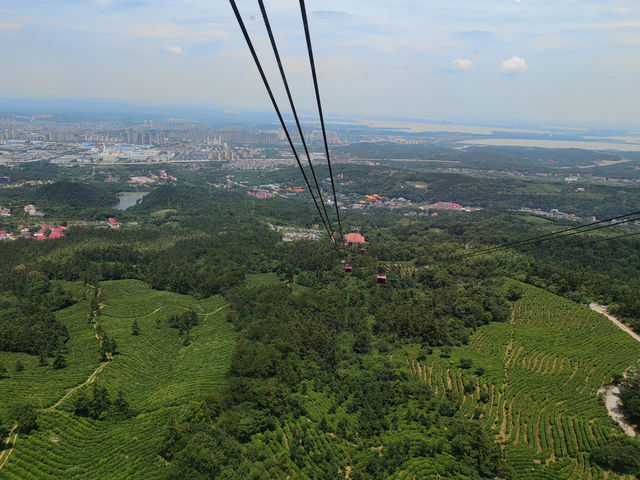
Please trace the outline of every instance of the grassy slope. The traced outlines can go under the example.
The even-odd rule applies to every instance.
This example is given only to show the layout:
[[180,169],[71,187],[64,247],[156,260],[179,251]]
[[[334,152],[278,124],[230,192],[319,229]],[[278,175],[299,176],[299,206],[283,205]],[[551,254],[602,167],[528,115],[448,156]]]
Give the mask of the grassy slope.
[[[523,298],[516,303],[512,323],[487,325],[474,334],[468,346],[454,348],[451,358],[440,358],[438,349],[423,362],[416,362],[417,346],[405,349],[403,363],[441,395],[452,389],[462,398],[461,414],[469,418],[479,406],[483,412],[482,423],[497,434],[517,472],[517,478],[542,479],[603,479],[605,474],[588,460],[588,452],[618,430],[597,397],[597,390],[608,383],[612,374],[620,372],[640,356],[639,346],[604,318],[585,307],[527,285]],[[190,297],[154,291],[139,282],[105,282],[101,322],[107,332],[119,341],[121,353],[97,378],[112,389],[121,388],[139,415],[131,420],[114,424],[73,417],[68,412],[69,402],[59,410],[41,416],[39,431],[28,437],[20,437],[17,448],[0,478],[157,478],[163,462],[154,455],[159,435],[166,418],[188,399],[213,390],[221,379],[234,338],[230,326],[225,320],[222,299],[214,298],[195,303]],[[273,434],[255,440],[266,443],[289,473],[303,477],[293,462],[286,460],[286,442],[297,442],[303,431],[327,415],[329,400],[310,390],[305,404],[311,418],[284,425]],[[156,319],[192,306],[202,313],[209,313],[191,335],[194,344],[185,348],[174,330],[155,328]],[[311,428],[306,435],[312,434],[321,452],[328,448],[347,461],[356,447]],[[432,463],[418,460],[406,463],[397,478],[421,478],[431,473]],[[87,307],[75,314],[79,320],[71,322],[74,306],[62,318],[85,329]],[[133,315],[137,317],[142,331],[140,338],[129,335]],[[459,368],[459,358],[472,358],[475,366],[469,370]],[[476,382],[476,392],[465,395],[462,384],[470,380]],[[478,400],[485,385],[490,397],[486,404]],[[264,468],[275,477],[282,475],[282,467]],[[95,367],[95,343],[86,349]],[[479,379],[473,372],[480,365],[487,371]],[[401,352],[395,353],[393,363],[403,362]],[[258,282],[268,280],[258,276],[254,280]]]
[[[605,474],[588,460],[588,452],[619,431],[599,399],[597,391],[609,383],[614,373],[620,373],[640,357],[640,345],[601,316],[583,306],[527,285],[523,298],[516,302],[511,323],[489,325],[478,330],[472,337],[469,345],[454,349],[451,358],[440,358],[437,350],[423,362],[416,362],[417,350],[405,352],[412,371],[421,377],[440,395],[453,389],[462,399],[461,413],[469,418],[479,406],[483,411],[482,422],[497,434],[517,472],[519,478],[542,479],[603,479]],[[474,368],[465,371],[459,367],[459,358],[473,358]],[[463,386],[467,381],[476,382],[476,391],[465,395]],[[479,399],[482,388],[489,392],[489,402],[483,403]],[[479,378],[473,373],[477,366],[485,367],[486,373]]]
[[[0,473],[0,478],[14,479],[35,478],[49,479],[60,478],[86,479],[107,478],[159,478],[163,461],[156,456],[157,445],[168,416],[177,413],[179,406],[213,392],[223,380],[234,341],[231,324],[226,321],[224,300],[218,297],[197,301],[187,296],[152,290],[142,282],[128,280],[102,283],[104,307],[98,320],[108,335],[116,339],[121,353],[97,376],[97,381],[114,392],[121,388],[137,416],[130,420],[114,423],[75,417],[70,412],[72,400],[65,401],[58,410],[40,414],[38,430],[27,436],[20,436],[17,447],[9,461]],[[24,375],[12,374],[13,397],[3,388],[0,394],[0,404],[34,391],[28,398],[38,405],[41,397],[45,406],[60,398],[66,389],[83,382],[98,364],[97,343],[93,336],[93,328],[87,323],[88,301],[84,301],[59,313],[70,331],[76,356],[69,355],[70,366],[59,372],[36,366],[37,359],[26,356]],[[191,331],[192,345],[185,347],[176,330],[156,327],[156,319],[164,320],[172,313],[180,312],[183,308],[193,308],[201,314],[201,324]],[[141,332],[137,337],[130,335],[132,320],[137,317]]]
[[[87,320],[89,305],[88,301],[82,301],[56,314],[67,328],[71,337],[67,345],[69,352],[67,356],[68,367],[61,370],[53,370],[51,364],[53,359],[49,359],[49,366],[41,367],[37,356],[20,353],[0,352],[0,359],[9,371],[10,377],[0,380],[0,417],[7,418],[7,411],[14,401],[20,400],[34,405],[40,408],[52,405],[63,395],[64,391],[83,382],[100,363],[97,353],[97,345],[92,327]],[[14,372],[15,361],[19,358],[22,362],[25,368],[22,372]]]

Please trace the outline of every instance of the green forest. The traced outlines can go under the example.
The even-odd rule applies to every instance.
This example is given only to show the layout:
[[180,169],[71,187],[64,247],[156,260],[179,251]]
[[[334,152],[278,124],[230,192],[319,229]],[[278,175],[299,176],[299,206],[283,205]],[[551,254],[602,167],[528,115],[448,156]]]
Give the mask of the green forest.
[[[640,209],[640,189],[589,184],[577,193],[574,185],[482,178],[399,168],[388,174],[389,166],[344,166],[339,186],[344,195],[378,194],[421,201],[453,201],[485,207],[480,211],[409,217],[391,209],[341,211],[344,230],[363,233],[367,244],[333,248],[326,235],[318,240],[285,241],[276,227],[319,228],[322,222],[304,195],[256,200],[240,189],[211,188],[206,182],[223,182],[229,171],[214,163],[200,173],[173,167],[179,184],[158,186],[127,211],[113,210],[119,190],[88,171],[44,168],[19,174],[56,178],[53,184],[0,189],[0,205],[35,204],[48,211],[47,223],[69,225],[64,238],[42,241],[20,238],[0,245],[0,479],[336,479],[640,479],[640,442],[626,435],[608,414],[601,389],[620,386],[623,412],[632,424],[640,422],[640,377],[634,367],[640,357],[640,344],[587,305],[596,302],[640,332],[639,237],[587,244],[611,235],[609,229],[541,244],[517,244],[506,250],[475,252],[571,227],[574,223],[512,211],[529,204],[603,218]],[[298,182],[291,168],[272,171],[236,172],[239,179],[260,184]],[[2,226],[10,232],[32,220],[18,212]],[[122,228],[104,228],[105,219],[117,216]],[[429,185],[426,192],[410,186],[418,181]],[[380,272],[386,273],[386,284],[375,283]],[[624,225],[621,232],[635,232],[635,225]]]

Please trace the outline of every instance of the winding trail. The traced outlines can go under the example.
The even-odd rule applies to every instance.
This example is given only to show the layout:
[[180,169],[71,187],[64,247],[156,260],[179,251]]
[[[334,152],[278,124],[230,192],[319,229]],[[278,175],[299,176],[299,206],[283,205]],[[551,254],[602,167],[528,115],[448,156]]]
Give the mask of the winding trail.
[[141,316],[138,318],[143,318],[151,316],[159,312],[160,311],[165,307],[163,306],[157,308],[150,313]]
[[[79,389],[94,382],[97,376],[106,366],[106,365],[111,362],[107,361],[100,364],[84,382],[70,389],[56,402],[52,405],[39,411],[43,412],[49,412],[57,408],[71,395]],[[4,467],[15,448],[18,436],[17,425],[16,423],[11,430],[5,442],[4,449],[0,453],[0,470]],[[6,449],[11,443],[11,448]]]
[[[19,425],[15,424],[10,431],[4,445],[4,449],[0,453],[0,471],[7,462],[15,447],[18,436],[17,427]],[[8,450],[9,444],[11,446]]]
[[[603,395],[605,400],[605,405],[611,418],[618,423],[625,433],[632,437],[636,437],[637,433],[630,422],[625,418],[621,411],[620,388],[617,386],[610,386],[610,387],[599,389],[598,393]],[[640,336],[629,327],[614,316],[608,313],[607,309],[603,306],[592,303],[589,306],[592,310],[598,312],[606,317],[619,328],[628,334],[637,341],[640,342]]]
[[[49,412],[54,410],[60,406],[71,395],[78,390],[94,382],[97,376],[110,362],[110,360],[103,362],[94,370],[84,382],[75,386],[70,389],[56,402],[52,405],[39,411],[43,412]],[[18,436],[17,426],[19,425],[15,424],[10,431],[9,434],[4,443],[4,447],[0,452],[0,470],[4,467],[15,448]],[[207,317],[219,312],[228,307],[228,303],[204,315]],[[165,307],[159,307],[149,314],[145,315],[145,317],[155,314]],[[104,304],[100,304],[98,308],[103,308]],[[94,322],[94,329],[97,326]]]
[[60,406],[66,399],[76,391],[81,388],[94,382],[97,375],[111,362],[107,361],[101,363],[87,379],[86,381],[68,390],[57,402],[50,406],[41,410],[43,412],[48,412],[53,410]]
[[229,305],[230,304],[226,304],[222,306],[211,312],[204,314],[206,318],[207,317],[211,315],[215,314],[228,307]]
[[640,336],[635,332],[628,326],[609,313],[605,307],[593,303],[588,306],[594,311],[600,313],[605,316],[613,323],[619,328],[629,334],[633,338],[640,343]]

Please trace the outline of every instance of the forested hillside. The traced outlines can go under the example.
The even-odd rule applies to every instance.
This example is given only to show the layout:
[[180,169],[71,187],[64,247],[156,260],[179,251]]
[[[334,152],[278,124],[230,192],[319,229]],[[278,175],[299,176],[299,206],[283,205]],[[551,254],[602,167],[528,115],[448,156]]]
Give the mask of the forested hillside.
[[[633,237],[577,247],[574,239],[557,240],[550,247],[515,245],[508,250],[471,256],[484,248],[566,228],[568,224],[512,212],[492,210],[408,218],[388,209],[373,213],[344,212],[343,223],[367,237],[366,245],[335,250],[326,239],[285,241],[277,226],[316,229],[318,222],[306,200],[278,197],[258,202],[241,191],[211,190],[188,173],[194,184],[158,187],[134,207],[118,216],[124,224],[120,229],[71,226],[62,238],[44,241],[21,239],[0,244],[0,429],[7,448],[0,452],[0,478],[108,478],[123,479],[288,478],[367,479],[388,478],[631,479],[638,470],[639,441],[626,438],[609,415],[597,391],[615,382],[626,384],[624,407],[630,419],[636,418],[637,377],[621,375],[640,357],[640,344],[585,305],[596,301],[636,326],[640,315],[637,297],[638,241]],[[83,214],[73,207],[74,195],[61,183],[58,209],[69,204],[70,220]],[[111,215],[115,211],[100,205],[109,196],[96,191],[96,207]],[[386,284],[375,283],[379,272],[386,272]],[[288,172],[273,172],[273,182]]]

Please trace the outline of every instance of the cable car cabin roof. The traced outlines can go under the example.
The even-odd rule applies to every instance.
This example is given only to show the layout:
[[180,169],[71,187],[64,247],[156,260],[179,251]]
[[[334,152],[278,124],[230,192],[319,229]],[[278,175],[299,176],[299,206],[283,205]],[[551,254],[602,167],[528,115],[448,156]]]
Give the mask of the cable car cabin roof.
[[386,283],[387,277],[388,276],[384,275],[378,274],[376,277],[376,282],[379,283]]
[[353,268],[352,266],[345,266],[344,268],[345,272],[352,272]]

